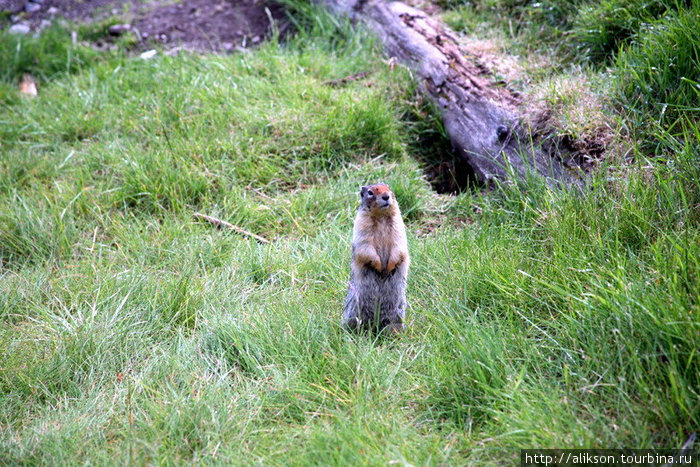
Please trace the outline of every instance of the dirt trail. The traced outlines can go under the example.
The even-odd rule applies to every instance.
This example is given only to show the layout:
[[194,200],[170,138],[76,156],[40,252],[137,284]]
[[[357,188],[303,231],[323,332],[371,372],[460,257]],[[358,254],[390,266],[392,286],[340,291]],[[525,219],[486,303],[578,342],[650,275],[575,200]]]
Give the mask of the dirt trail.
[[7,28],[16,33],[31,33],[41,30],[60,18],[79,23],[102,21],[114,17],[122,18],[127,26],[121,29],[116,28],[111,31],[115,36],[129,29],[139,41],[139,48],[144,49],[160,43],[167,49],[181,47],[190,50],[228,52],[257,44],[270,34],[272,21],[282,34],[288,29],[289,23],[282,7],[270,0],[104,0],[86,0],[79,2],[72,0],[0,0],[0,28]]

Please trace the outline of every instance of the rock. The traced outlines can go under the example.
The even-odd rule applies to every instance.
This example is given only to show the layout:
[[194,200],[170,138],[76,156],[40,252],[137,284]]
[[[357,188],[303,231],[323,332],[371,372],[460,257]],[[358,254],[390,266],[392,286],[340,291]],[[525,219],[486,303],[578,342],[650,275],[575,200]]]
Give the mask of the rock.
[[53,6],[52,6],[48,8],[47,13],[50,15],[56,15],[59,11],[59,9]]
[[31,74],[25,73],[19,86],[20,92],[24,95],[31,97],[36,97],[38,93],[37,90],[36,80]]
[[157,53],[157,51],[155,50],[149,50],[140,54],[140,58],[146,60],[153,58]]
[[28,13],[33,13],[39,11],[42,7],[39,3],[31,2],[27,2],[24,7],[24,11]]
[[117,24],[110,26],[108,29],[109,34],[113,36],[119,36],[131,30],[132,28],[131,24]]
[[8,32],[12,34],[28,34],[31,30],[30,26],[28,24],[24,23],[16,23],[18,24],[14,24],[9,28]]

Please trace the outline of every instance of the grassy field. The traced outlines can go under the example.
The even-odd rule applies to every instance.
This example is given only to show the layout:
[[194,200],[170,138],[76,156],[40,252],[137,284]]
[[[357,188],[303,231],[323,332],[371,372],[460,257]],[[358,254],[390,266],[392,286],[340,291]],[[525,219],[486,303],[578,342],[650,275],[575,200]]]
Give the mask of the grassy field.
[[[302,29],[294,38],[230,56],[164,55],[145,61],[120,52],[98,53],[71,43],[70,31],[59,27],[37,38],[0,35],[0,376],[0,464],[74,464],[175,463],[295,465],[447,465],[516,463],[521,447],[679,447],[700,424],[700,197],[699,116],[700,6],[674,2],[651,14],[627,0],[625,15],[615,24],[616,2],[481,2],[443,2],[445,20],[462,32],[487,37],[524,63],[519,88],[544,95],[562,129],[576,137],[593,130],[585,122],[604,122],[615,140],[584,191],[553,191],[537,181],[490,190],[475,187],[452,195],[435,193],[427,175],[450,160],[435,112],[420,98],[406,70],[388,67],[367,35],[298,6],[293,10]],[[351,230],[360,185],[381,180],[392,185],[406,218],[412,257],[407,331],[392,340],[350,335],[339,326],[349,269]],[[196,210],[219,217],[271,240],[267,246],[192,219]],[[563,92],[558,84],[575,77],[602,106],[579,115],[577,85]],[[25,70],[39,78],[39,97],[27,100],[15,90]],[[368,79],[337,88],[322,83],[362,71],[372,72]]]

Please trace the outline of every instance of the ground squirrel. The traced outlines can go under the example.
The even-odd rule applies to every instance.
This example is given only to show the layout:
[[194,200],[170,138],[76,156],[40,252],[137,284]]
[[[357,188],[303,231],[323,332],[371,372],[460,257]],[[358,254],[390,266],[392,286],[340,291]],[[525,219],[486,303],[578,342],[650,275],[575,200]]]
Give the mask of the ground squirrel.
[[351,276],[343,316],[342,323],[352,329],[361,328],[375,330],[390,329],[396,332],[402,328],[406,309],[406,300],[405,295],[407,276],[410,262],[405,228],[395,196],[387,185],[383,184],[362,187],[360,192],[361,202],[354,224],[354,233],[352,245]]

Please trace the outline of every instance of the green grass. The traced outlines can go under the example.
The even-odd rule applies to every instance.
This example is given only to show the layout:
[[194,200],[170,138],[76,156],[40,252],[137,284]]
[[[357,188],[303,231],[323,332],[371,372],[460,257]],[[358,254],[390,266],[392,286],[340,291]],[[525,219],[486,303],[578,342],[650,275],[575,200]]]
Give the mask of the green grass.
[[620,50],[649,31],[663,26],[665,22],[678,14],[688,14],[697,6],[695,2],[684,0],[606,0],[593,2],[589,0],[546,0],[542,1],[528,0],[440,0],[439,4],[446,8],[445,19],[450,26],[461,31],[478,31],[483,34],[494,28],[515,39],[510,45],[519,52],[555,52],[563,60],[599,65],[610,64]]
[[[689,111],[649,127],[625,115],[654,113],[662,101],[691,106],[694,88],[688,85],[669,97],[658,92],[677,78],[670,70],[662,83],[647,72],[667,57],[639,37],[612,72],[638,67],[630,86],[650,84],[649,100],[626,94],[621,80],[610,87],[620,126],[635,134],[630,164],[611,157],[582,191],[552,191],[539,182],[447,196],[434,193],[423,172],[445,161],[433,110],[419,99],[408,72],[383,64],[376,46],[348,28],[295,10],[302,33],[284,44],[266,43],[253,52],[229,56],[161,55],[147,62],[118,52],[103,53],[75,68],[28,69],[6,51],[0,58],[16,71],[2,77],[5,94],[0,116],[0,464],[149,463],[383,465],[392,462],[421,465],[517,463],[520,447],[679,447],[700,423],[700,305],[700,171],[696,114]],[[381,180],[393,186],[406,217],[412,261],[408,290],[408,329],[394,339],[350,335],[339,324],[349,267],[351,228],[360,185]],[[57,64],[74,54],[68,32],[22,41],[22,50],[47,48]],[[272,240],[267,246],[192,219],[196,210],[217,216]],[[15,89],[17,77],[28,70],[41,76],[37,99],[22,98]],[[370,78],[336,89],[323,82],[367,70]],[[682,9],[664,31],[679,35],[694,17]],[[0,50],[16,50],[17,37],[0,36]]]
[[617,65],[619,100],[624,104],[625,116],[632,122],[633,132],[643,140],[645,134],[656,136],[647,140],[650,150],[657,153],[665,151],[666,134],[682,138],[691,133],[697,142],[697,124],[700,119],[700,77],[698,71],[700,64],[700,42],[693,32],[700,28],[700,4],[694,3],[692,7],[670,15],[665,21],[658,23],[642,36],[624,53],[618,56]]

